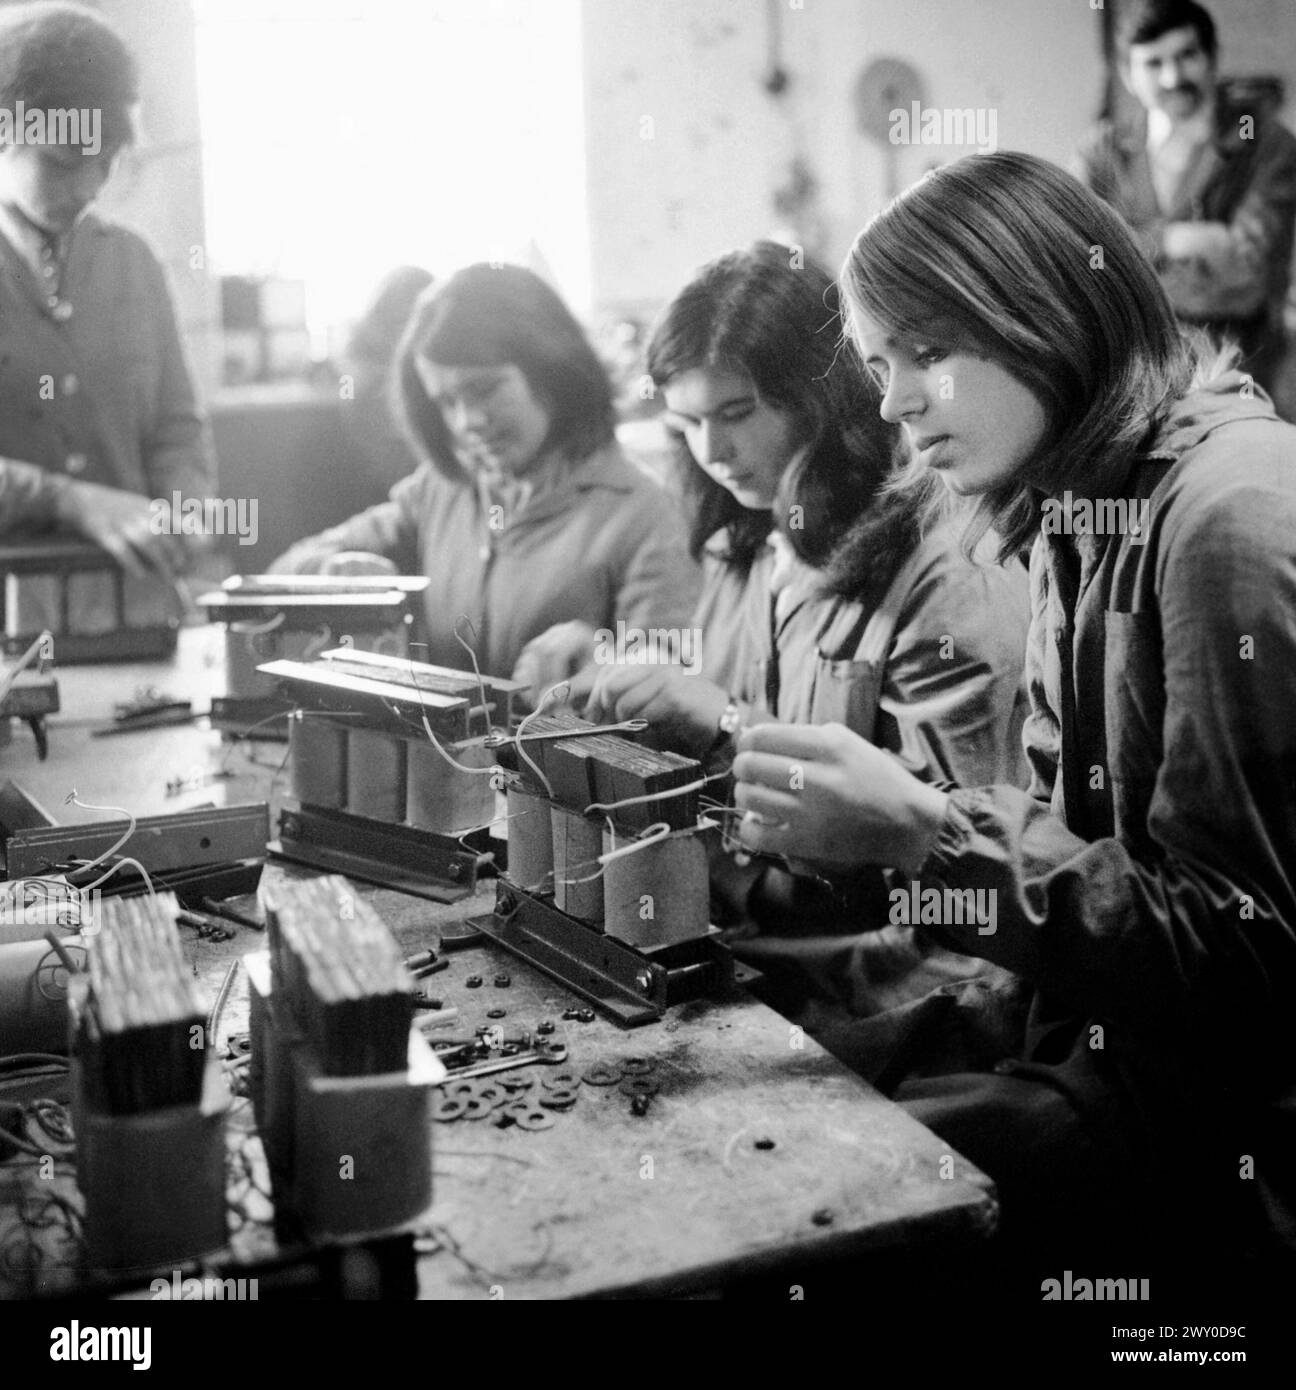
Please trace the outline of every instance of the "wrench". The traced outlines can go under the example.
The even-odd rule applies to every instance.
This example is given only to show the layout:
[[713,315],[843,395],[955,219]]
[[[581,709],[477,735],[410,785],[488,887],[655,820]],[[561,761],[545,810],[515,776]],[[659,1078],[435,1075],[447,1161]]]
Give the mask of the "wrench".
[[533,1064],[559,1064],[566,1061],[568,1053],[567,1045],[558,1043],[544,1046],[459,1067],[448,1067],[447,1081],[492,1074]]

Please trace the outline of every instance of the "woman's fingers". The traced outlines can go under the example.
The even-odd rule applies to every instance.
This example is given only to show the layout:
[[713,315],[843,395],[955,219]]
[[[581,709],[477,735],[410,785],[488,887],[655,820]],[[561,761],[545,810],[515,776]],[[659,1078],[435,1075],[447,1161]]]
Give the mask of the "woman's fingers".
[[850,733],[843,726],[831,724],[817,726],[768,723],[750,726],[740,734],[737,744],[739,754],[746,752],[773,754],[788,758],[800,758],[812,760],[824,760],[832,755],[838,743],[837,735]]
[[759,816],[781,823],[789,822],[803,810],[803,803],[794,793],[772,789],[747,783],[740,783],[735,787],[734,803],[740,810],[753,812]]

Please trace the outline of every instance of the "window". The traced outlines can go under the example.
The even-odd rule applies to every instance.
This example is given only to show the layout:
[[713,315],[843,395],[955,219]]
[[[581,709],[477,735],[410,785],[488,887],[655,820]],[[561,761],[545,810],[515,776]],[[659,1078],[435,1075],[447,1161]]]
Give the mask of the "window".
[[547,275],[579,315],[588,309],[589,275],[584,178],[583,98],[578,0],[196,0],[198,77],[205,169],[209,264],[216,274],[269,275],[305,281],[307,321],[319,349],[359,313],[383,276],[400,264],[423,265],[439,278],[470,261],[496,258],[522,262]]

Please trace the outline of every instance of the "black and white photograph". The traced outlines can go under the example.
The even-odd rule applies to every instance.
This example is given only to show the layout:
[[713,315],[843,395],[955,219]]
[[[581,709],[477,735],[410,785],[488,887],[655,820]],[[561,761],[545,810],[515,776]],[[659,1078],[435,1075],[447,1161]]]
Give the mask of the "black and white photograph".
[[[860,1328],[864,1372],[1124,1378],[1140,1364],[1282,1372],[1296,1289],[1296,0],[0,0],[0,1328],[12,1374],[148,1372],[171,1384],[289,1355],[298,1374],[439,1373],[425,1302],[723,1304],[711,1336],[782,1341],[800,1377],[815,1333]],[[506,1328],[541,1369],[555,1342],[532,1312],[468,1325]]]

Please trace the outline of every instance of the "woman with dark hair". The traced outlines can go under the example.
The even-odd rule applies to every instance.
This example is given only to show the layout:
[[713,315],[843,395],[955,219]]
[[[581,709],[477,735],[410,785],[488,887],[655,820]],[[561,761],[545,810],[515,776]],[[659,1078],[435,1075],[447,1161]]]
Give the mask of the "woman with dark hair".
[[[89,211],[133,135],[139,84],[136,62],[114,29],[93,11],[75,4],[8,5],[0,9],[0,271],[0,531],[23,535],[62,528],[94,541],[127,570],[127,616],[171,600],[171,584],[157,584],[188,567],[197,538],[158,533],[149,499],[204,496],[214,484],[214,457],[184,352],[163,267],[140,236]],[[72,613],[72,628],[93,631],[85,614]],[[18,619],[21,631],[34,621],[26,611]]]
[[666,494],[625,460],[615,445],[610,383],[580,327],[555,293],[537,276],[521,267],[484,263],[468,267],[425,293],[415,306],[397,354],[396,383],[401,417],[422,462],[415,472],[395,485],[388,501],[293,547],[275,565],[280,570],[343,569],[385,567],[432,577],[425,602],[428,661],[461,668],[466,656],[454,633],[461,615],[471,619],[481,669],[548,686],[590,660],[597,628],[678,626],[687,619],[697,592],[697,569],[682,546],[678,513]]
[[[647,354],[648,371],[664,398],[691,507],[691,549],[704,559],[704,591],[695,616],[699,658],[690,664],[609,664],[582,681],[591,687],[584,712],[593,719],[643,717],[678,750],[696,755],[732,753],[731,737],[740,725],[767,719],[844,723],[928,780],[1012,779],[1019,766],[1019,710],[1027,609],[1025,570],[976,565],[960,554],[948,526],[922,536],[912,496],[887,490],[900,433],[877,417],[877,394],[855,363],[843,357],[836,289],[828,274],[787,247],[764,241],[711,262],[672,300],[654,331]],[[876,907],[880,879],[870,874],[838,901],[837,916],[859,931]],[[807,901],[782,905],[776,879],[768,874],[747,907],[771,919],[802,915]],[[875,937],[868,943],[876,953],[888,939]]]
[[885,1086],[1000,1185],[1007,1234],[1043,1231],[1056,1241],[1050,1263],[1081,1270],[1082,1239],[1118,1269],[1122,1236],[1206,1244],[1234,1229],[1244,1204],[1275,1200],[1274,1170],[1293,1166],[1266,1104],[1296,1080],[1292,1000],[1296,979],[1296,783],[1296,430],[1278,421],[1265,396],[1183,336],[1154,273],[1115,214],[1063,171],[1028,155],[996,152],[940,168],[891,204],[861,232],[841,273],[851,335],[883,394],[882,417],[905,430],[919,475],[940,478],[952,502],[975,501],[975,528],[994,525],[1008,554],[1032,536],[1033,623],[1028,651],[1030,790],[992,784],[947,790],[923,781],[847,728],[764,726],[745,732],[734,767],[749,848],[840,869],[884,864],[946,905],[967,892],[986,896],[991,929],[936,911],[929,930],[948,947],[995,962],[1005,973],[994,990],[948,991],[878,1029]]

